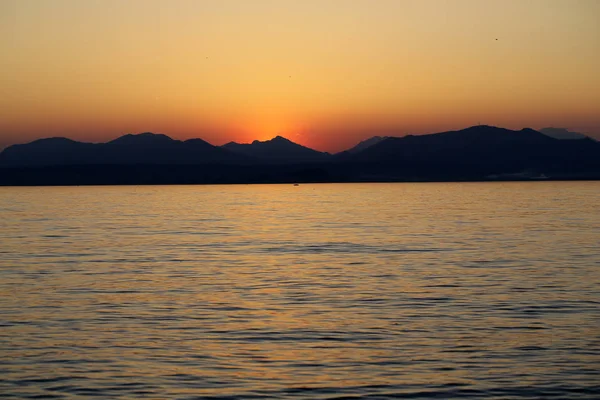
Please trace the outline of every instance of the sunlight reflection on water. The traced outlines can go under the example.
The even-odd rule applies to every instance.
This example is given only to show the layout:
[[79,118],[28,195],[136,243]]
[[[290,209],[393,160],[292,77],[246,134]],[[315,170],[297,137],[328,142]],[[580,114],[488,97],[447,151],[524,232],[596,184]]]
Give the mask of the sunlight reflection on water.
[[215,186],[0,188],[0,393],[17,397],[203,398],[336,398],[340,397],[483,398],[598,398],[600,394],[600,294],[600,182],[538,182],[534,183],[260,185]]

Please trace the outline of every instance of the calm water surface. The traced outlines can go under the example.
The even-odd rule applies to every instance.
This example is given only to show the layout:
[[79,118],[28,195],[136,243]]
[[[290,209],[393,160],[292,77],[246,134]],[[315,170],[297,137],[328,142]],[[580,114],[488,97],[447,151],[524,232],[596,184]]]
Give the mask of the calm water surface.
[[0,188],[0,394],[5,397],[26,398],[279,398],[320,399],[451,398],[600,398],[600,182],[537,182],[531,183],[270,185],[242,186],[84,187]]

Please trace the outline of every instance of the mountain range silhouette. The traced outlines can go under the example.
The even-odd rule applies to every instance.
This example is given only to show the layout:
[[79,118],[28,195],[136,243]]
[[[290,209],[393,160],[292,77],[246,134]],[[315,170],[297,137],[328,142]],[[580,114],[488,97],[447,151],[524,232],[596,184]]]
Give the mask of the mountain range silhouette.
[[294,163],[303,162],[326,161],[331,154],[317,151],[295,143],[281,136],[277,136],[269,141],[260,141],[256,140],[249,144],[240,144],[235,142],[231,142],[224,145],[222,147],[236,154],[242,154],[257,159],[281,163]]
[[316,151],[279,136],[267,141],[255,141],[250,144],[229,143],[222,146],[215,146],[201,139],[175,140],[165,135],[152,133],[128,134],[106,143],[84,143],[65,138],[49,138],[7,147],[0,155],[0,185],[91,184],[204,183],[406,181],[424,181],[522,179],[600,179],[600,143],[582,135],[569,132],[564,139],[557,139],[566,133],[555,128],[546,128],[546,134],[529,128],[518,131],[479,125],[460,130],[426,135],[395,137],[372,137],[341,153],[333,154]]

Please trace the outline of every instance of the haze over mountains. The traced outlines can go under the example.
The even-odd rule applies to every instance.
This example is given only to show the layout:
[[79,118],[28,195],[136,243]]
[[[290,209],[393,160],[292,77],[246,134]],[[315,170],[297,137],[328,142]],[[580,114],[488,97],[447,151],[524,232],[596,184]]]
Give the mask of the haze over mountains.
[[554,128],[550,127],[548,128],[544,128],[540,129],[540,132],[546,135],[557,139],[572,140],[581,139],[585,139],[587,136],[581,133],[572,132],[565,128]]
[[390,138],[390,136],[374,136],[370,138],[362,141],[353,147],[345,151],[346,153],[355,154],[360,152],[371,146],[372,146],[386,139]]
[[[530,129],[516,131],[488,126],[475,126],[466,129],[427,135],[398,137],[373,137],[346,151],[333,155],[305,147],[279,136],[267,141],[255,141],[250,144],[229,143],[222,146],[215,146],[201,139],[175,140],[165,135],[148,133],[133,135],[129,134],[106,143],[83,143],[64,138],[41,139],[27,144],[9,146],[0,154],[1,184],[20,184],[24,182],[37,182],[35,176],[48,176],[48,170],[74,171],[78,169],[81,183],[89,183],[82,170],[93,170],[96,178],[105,177],[95,183],[109,183],[114,181],[111,175],[135,170],[137,174],[124,182],[152,183],[155,176],[161,176],[156,183],[225,183],[307,181],[472,180],[504,178],[594,178],[600,175],[600,142],[570,132],[564,140]],[[550,129],[546,131],[554,136],[565,132]],[[150,177],[145,171],[154,171]],[[23,181],[17,177],[29,177]]]

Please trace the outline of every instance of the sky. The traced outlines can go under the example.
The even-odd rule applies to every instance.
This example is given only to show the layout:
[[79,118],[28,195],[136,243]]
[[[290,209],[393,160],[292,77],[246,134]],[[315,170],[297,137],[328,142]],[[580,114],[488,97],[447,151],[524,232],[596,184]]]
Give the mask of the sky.
[[340,151],[374,135],[424,134],[483,124],[515,129],[561,127],[600,138],[600,1],[594,0],[211,0],[0,0],[0,147],[44,137],[62,136],[84,141],[106,141],[127,133],[160,132],[177,139],[200,137],[216,145],[232,141],[266,140],[278,135],[323,151]]

